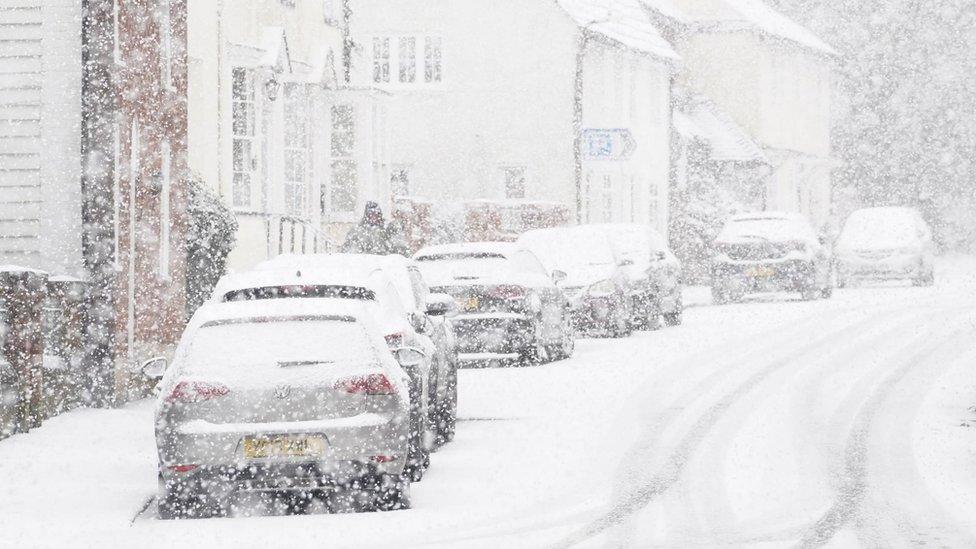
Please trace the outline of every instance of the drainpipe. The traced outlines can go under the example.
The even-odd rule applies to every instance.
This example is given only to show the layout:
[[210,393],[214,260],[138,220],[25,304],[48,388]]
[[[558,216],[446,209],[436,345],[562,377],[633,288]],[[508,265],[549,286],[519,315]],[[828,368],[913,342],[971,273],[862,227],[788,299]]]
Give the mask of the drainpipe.
[[83,318],[85,340],[86,384],[91,406],[112,407],[115,393],[114,371],[115,365],[115,264],[114,128],[116,117],[114,84],[112,77],[114,65],[114,28],[112,0],[82,0],[81,36],[82,40],[81,119],[80,149],[82,166],[81,187],[81,214],[83,225],[81,239],[83,265],[88,286]]

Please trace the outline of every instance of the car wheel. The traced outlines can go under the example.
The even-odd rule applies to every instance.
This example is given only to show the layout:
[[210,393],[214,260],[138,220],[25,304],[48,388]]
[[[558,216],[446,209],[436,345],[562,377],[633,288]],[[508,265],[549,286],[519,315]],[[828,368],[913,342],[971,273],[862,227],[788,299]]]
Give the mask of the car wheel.
[[571,320],[568,315],[564,319],[560,331],[560,338],[559,342],[547,347],[546,351],[551,360],[562,360],[570,358],[573,354],[575,349],[575,333],[573,329]]
[[456,428],[457,399],[458,395],[457,372],[456,367],[452,367],[452,370],[449,376],[447,392],[445,400],[441,405],[437,424],[438,442],[438,446],[442,446],[454,439]]
[[683,311],[677,311],[679,312],[667,313],[664,316],[664,320],[668,327],[673,327],[678,326],[682,324],[683,320]]
[[726,305],[729,301],[729,292],[721,288],[713,286],[711,290],[712,301],[714,305]]
[[543,364],[549,358],[542,334],[542,320],[540,318],[535,321],[533,329],[533,338],[529,345],[520,352],[520,363],[524,366],[531,366]]
[[377,475],[374,484],[368,487],[370,504],[368,510],[383,512],[410,509],[410,480],[400,475]]
[[419,381],[413,381],[410,388],[411,420],[410,438],[408,442],[408,458],[405,473],[412,482],[421,482],[430,461],[430,452],[425,443],[425,439],[429,428],[429,423],[424,416],[420,403],[422,396],[422,390],[418,385]]
[[821,290],[813,286],[805,287],[800,291],[802,300],[807,301],[813,301],[817,299],[821,294]]
[[615,338],[622,338],[629,337],[633,332],[633,326],[630,320],[629,312],[623,311],[621,306],[617,311],[613,324],[610,329],[611,336]]

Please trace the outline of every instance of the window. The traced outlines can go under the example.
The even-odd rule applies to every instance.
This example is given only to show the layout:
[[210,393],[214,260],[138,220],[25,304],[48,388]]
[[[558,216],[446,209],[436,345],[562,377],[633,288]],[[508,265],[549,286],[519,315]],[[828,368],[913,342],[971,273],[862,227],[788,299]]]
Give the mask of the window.
[[334,25],[339,22],[339,15],[336,0],[323,0],[323,9],[324,21],[328,24]]
[[526,170],[524,167],[507,167],[502,168],[505,187],[505,196],[509,199],[521,199],[525,198]]
[[[402,84],[415,84],[420,83],[433,84],[442,82],[442,38],[433,36],[409,36],[373,37],[373,83],[391,83],[391,73],[396,82]],[[419,69],[423,71],[422,76],[418,74]]]
[[171,232],[171,148],[168,140],[161,143],[160,199],[159,221],[160,225],[159,238],[159,259],[158,272],[161,277],[169,277],[170,270]]
[[255,123],[255,99],[253,71],[242,68],[234,68],[232,75],[232,95],[233,99],[232,112],[233,139],[232,148],[233,180],[233,203],[235,207],[250,207],[252,203],[251,191],[253,174],[255,170],[253,151],[254,145]]
[[294,215],[303,215],[305,211],[305,198],[307,190],[307,175],[309,139],[306,102],[306,96],[302,87],[298,84],[290,83],[284,86],[284,152],[285,206],[288,213]]
[[331,150],[332,154],[332,180],[330,185],[322,190],[323,194],[321,202],[323,212],[328,211],[330,204],[332,212],[345,213],[351,213],[355,211],[358,200],[358,167],[354,157],[356,142],[355,111],[353,105],[336,105],[331,108],[332,136]]
[[394,166],[391,171],[390,182],[392,196],[395,197],[409,196],[410,192],[409,175],[409,167],[403,166]]
[[442,77],[441,70],[441,38],[437,37],[426,37],[425,42],[425,82],[429,83],[440,82]]
[[603,175],[603,185],[602,190],[603,194],[602,207],[603,208],[602,217],[603,221],[607,222],[612,220],[613,209],[612,180],[611,175]]
[[160,40],[160,48],[161,84],[164,89],[172,89],[172,76],[173,46],[171,14],[171,4],[170,0],[161,0],[159,4],[159,16],[158,20]]
[[649,212],[648,223],[654,226],[657,226],[659,214],[658,213],[659,206],[658,189],[657,184],[651,183],[648,187],[648,204]]
[[402,83],[412,83],[416,81],[417,63],[416,57],[417,53],[416,49],[417,39],[414,37],[401,37],[399,40],[399,81]]
[[374,66],[373,79],[375,83],[388,83],[390,80],[390,38],[374,38],[373,43],[373,52]]

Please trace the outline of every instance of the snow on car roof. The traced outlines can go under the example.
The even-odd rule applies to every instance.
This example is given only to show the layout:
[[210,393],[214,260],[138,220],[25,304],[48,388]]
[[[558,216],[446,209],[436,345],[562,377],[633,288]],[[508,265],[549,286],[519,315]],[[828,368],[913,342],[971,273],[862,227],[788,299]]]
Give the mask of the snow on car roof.
[[228,293],[247,289],[280,286],[310,286],[321,285],[358,287],[374,289],[375,283],[361,273],[351,269],[318,269],[297,267],[293,268],[264,269],[232,274],[222,277],[216,286],[213,293],[214,298],[218,299]]
[[211,322],[238,319],[266,317],[280,318],[295,317],[324,316],[344,317],[359,322],[370,322],[369,305],[364,301],[326,298],[313,300],[264,300],[258,301],[210,302],[200,307],[189,324],[199,326]]
[[643,7],[637,0],[557,0],[558,5],[581,27],[602,35],[628,47],[666,59],[677,60],[679,56],[653,25]]
[[799,213],[794,212],[774,211],[761,211],[759,212],[751,212],[736,214],[730,217],[729,222],[748,220],[771,220],[776,219],[805,221],[806,217]]
[[468,242],[466,243],[458,243],[429,246],[422,249],[415,254],[414,258],[429,256],[451,254],[488,253],[493,253],[503,255],[507,255],[524,248],[513,243],[493,242]]

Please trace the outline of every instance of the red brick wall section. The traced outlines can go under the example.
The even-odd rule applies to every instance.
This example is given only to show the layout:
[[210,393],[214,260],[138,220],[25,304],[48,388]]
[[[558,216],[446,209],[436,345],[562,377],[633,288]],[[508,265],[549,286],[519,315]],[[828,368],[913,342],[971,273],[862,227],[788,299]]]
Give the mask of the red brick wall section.
[[[121,0],[119,12],[119,41],[120,59],[116,72],[117,99],[119,108],[119,153],[117,161],[119,184],[119,206],[117,335],[119,363],[138,363],[155,355],[163,354],[177,342],[185,323],[185,240],[187,232],[186,153],[187,116],[186,0]],[[162,185],[164,141],[170,146],[170,250],[167,274],[160,266]],[[171,76],[169,86],[164,81],[162,64],[164,43],[162,23],[167,19],[161,10],[169,5]],[[130,268],[134,267],[134,349],[128,349],[129,334]],[[133,123],[139,128],[138,143],[133,147]],[[134,147],[139,165],[132,161]],[[135,202],[131,200],[134,185]],[[134,257],[130,251],[134,241]]]

